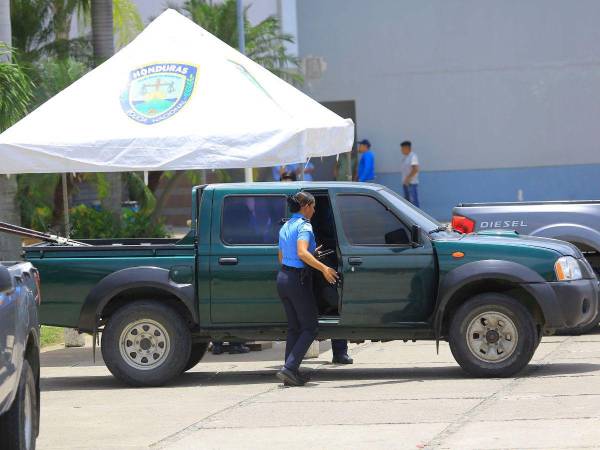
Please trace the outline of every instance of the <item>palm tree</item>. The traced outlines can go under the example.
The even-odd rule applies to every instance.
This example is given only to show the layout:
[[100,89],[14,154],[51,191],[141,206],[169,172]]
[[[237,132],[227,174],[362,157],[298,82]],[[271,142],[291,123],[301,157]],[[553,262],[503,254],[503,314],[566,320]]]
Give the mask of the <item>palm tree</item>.
[[[0,133],[21,117],[26,114],[27,105],[31,97],[32,85],[19,66],[11,62],[11,56],[10,47],[12,40],[10,9],[10,0],[0,0],[0,43],[3,47],[0,51]],[[16,224],[20,223],[19,218],[20,214],[17,202],[17,176],[7,177],[0,174],[0,220]],[[19,259],[21,242],[18,238],[0,234],[0,259]]]
[[[292,83],[301,83],[303,79],[298,70],[299,62],[297,58],[287,53],[286,44],[295,42],[293,36],[282,32],[279,19],[274,16],[268,17],[256,25],[252,25],[247,18],[248,6],[244,10],[245,50],[246,56],[285,80]],[[222,3],[217,4],[206,0],[188,0],[184,3],[183,11],[196,23],[235,49],[239,47],[237,27],[237,7],[236,0],[226,0]]]
[[[91,0],[91,6],[92,40],[95,64],[99,65],[114,54],[113,12],[113,0]],[[103,201],[104,208],[111,212],[115,221],[120,224],[121,216],[122,190],[123,190],[122,177],[121,173],[111,173],[107,175],[107,181],[111,187],[108,195]]]

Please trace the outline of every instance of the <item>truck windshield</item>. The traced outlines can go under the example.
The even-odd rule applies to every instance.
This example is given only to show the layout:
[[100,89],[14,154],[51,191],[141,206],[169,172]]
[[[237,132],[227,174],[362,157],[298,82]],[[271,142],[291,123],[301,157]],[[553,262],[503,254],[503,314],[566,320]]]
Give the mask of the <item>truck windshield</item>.
[[384,188],[379,191],[383,197],[409,217],[413,222],[427,232],[440,228],[442,224],[416,207],[393,191],[387,188]]

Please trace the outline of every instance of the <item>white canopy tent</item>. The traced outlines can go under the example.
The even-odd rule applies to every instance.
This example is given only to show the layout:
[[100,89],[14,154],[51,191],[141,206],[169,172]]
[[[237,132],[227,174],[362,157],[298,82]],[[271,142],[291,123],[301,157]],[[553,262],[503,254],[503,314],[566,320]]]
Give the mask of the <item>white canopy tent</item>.
[[147,27],[132,43],[0,135],[0,173],[103,172],[231,168],[263,167],[305,161],[311,157],[332,155],[350,151],[354,136],[354,126],[351,120],[341,118],[173,10],[167,10]]

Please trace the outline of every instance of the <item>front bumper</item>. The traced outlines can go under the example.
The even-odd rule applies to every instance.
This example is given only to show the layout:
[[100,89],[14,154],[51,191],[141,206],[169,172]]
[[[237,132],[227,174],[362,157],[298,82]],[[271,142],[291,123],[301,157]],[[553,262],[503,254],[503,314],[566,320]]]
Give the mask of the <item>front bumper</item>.
[[554,282],[550,283],[555,295],[562,314],[564,327],[569,328],[588,325],[596,316],[598,311],[599,293],[599,283],[597,279],[587,279],[574,281]]
[[537,283],[526,283],[521,285],[534,296],[542,310],[545,322],[544,326],[545,330],[554,330],[584,326],[590,323],[597,314],[600,290],[598,279],[582,279],[584,280]]

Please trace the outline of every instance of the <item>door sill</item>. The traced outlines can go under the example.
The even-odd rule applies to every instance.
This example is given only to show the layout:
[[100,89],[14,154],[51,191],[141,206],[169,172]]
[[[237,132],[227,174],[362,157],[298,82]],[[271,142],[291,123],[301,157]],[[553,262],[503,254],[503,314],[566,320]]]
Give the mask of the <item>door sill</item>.
[[340,316],[319,316],[318,320],[319,324],[336,325],[338,324],[340,320]]

